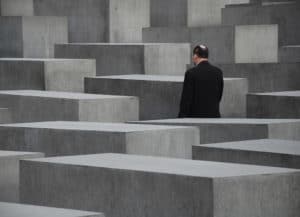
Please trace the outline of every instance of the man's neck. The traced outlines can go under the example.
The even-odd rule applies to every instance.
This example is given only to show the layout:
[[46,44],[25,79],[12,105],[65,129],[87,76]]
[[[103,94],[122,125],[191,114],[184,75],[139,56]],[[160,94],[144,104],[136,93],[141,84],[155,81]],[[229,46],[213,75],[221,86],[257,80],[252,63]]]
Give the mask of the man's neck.
[[197,63],[196,65],[198,65],[203,62],[208,62],[208,59],[206,58],[201,58]]

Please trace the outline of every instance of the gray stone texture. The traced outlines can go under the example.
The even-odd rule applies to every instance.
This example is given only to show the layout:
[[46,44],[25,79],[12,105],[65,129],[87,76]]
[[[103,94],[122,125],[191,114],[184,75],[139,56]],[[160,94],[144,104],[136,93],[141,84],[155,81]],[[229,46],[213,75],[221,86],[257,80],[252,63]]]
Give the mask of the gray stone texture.
[[84,92],[84,77],[92,76],[96,76],[96,64],[95,60],[77,59],[35,59],[13,58],[0,58],[0,90],[15,90],[22,89],[59,91],[76,92]]
[[0,91],[0,107],[10,108],[13,122],[53,121],[59,120],[76,121],[90,121],[113,122],[120,122],[132,120],[138,120],[139,106],[137,97],[101,95],[77,93],[60,92],[50,91],[20,90],[15,91]]
[[185,216],[213,217],[217,216],[246,217],[260,216],[269,217],[295,217],[299,212],[300,193],[299,188],[300,179],[299,170],[271,167],[186,160],[115,154],[94,155],[39,159],[21,162],[21,201],[32,204],[52,206],[62,206],[66,208],[81,209],[97,211],[102,210],[108,217],[118,217],[129,216],[133,217],[148,216],[162,216],[166,217]]
[[247,140],[264,139],[268,138],[275,139],[300,140],[300,119],[239,119],[237,118],[233,119],[223,118],[221,119],[172,119],[162,120],[144,121],[134,122],[132,123],[149,124],[187,126],[191,126],[198,127],[200,131],[200,143],[203,144],[215,143]]
[[300,118],[300,91],[288,91],[284,92],[277,92],[248,94],[247,99],[247,116],[251,118]]
[[2,15],[17,16],[66,16],[68,21],[69,42],[141,42],[142,37],[141,30],[144,27],[149,27],[150,23],[149,8],[149,0],[75,0],[2,0]]
[[63,209],[47,207],[28,205],[23,204],[11,203],[0,202],[0,212],[3,217],[104,217],[104,214],[99,213],[82,211],[76,210],[67,209]]
[[[41,153],[19,152],[5,151],[0,150],[0,201],[11,202],[19,202],[19,161],[22,159],[40,158],[45,156]],[[1,211],[1,206],[0,208],[0,215],[4,214]]]
[[38,122],[36,123],[13,124],[7,125],[0,125],[0,149],[7,150],[37,151],[42,152],[47,156],[77,155],[99,153],[122,153],[161,156],[192,159],[192,145],[200,144],[198,128],[186,127],[147,125],[137,125],[118,123],[65,122]]
[[176,75],[181,74],[185,71],[186,65],[190,63],[190,44],[182,44],[158,43],[154,44],[132,43],[109,43],[111,44],[103,43],[98,43],[86,44],[61,44],[55,46],[55,58],[79,58],[96,59],[97,71],[97,75],[113,75],[136,74],[155,74]]
[[54,56],[54,43],[66,43],[68,39],[67,19],[63,17],[34,17],[26,16],[22,17],[18,16],[0,16],[0,57],[16,57],[39,58],[48,58]]
[[[130,95],[138,96],[140,100],[140,118],[143,120],[167,118],[173,118],[178,117],[179,107],[184,77],[180,76],[136,75],[124,75],[122,76],[113,76],[93,77],[85,79],[85,89],[87,93]],[[230,78],[225,79],[224,95],[221,105],[221,114],[225,117],[245,117],[245,97],[248,91],[246,79]]]
[[193,146],[193,160],[203,160],[212,161],[227,162],[247,164],[261,165],[278,167],[295,168],[300,169],[300,142],[285,140],[275,140],[264,139],[260,140],[255,140],[234,142],[199,145]]
[[11,114],[9,109],[7,108],[0,108],[0,124],[9,123],[11,122]]
[[298,45],[292,45],[290,46],[284,46],[280,47],[279,57],[279,61],[285,63],[285,62],[289,63],[300,62],[300,46]]

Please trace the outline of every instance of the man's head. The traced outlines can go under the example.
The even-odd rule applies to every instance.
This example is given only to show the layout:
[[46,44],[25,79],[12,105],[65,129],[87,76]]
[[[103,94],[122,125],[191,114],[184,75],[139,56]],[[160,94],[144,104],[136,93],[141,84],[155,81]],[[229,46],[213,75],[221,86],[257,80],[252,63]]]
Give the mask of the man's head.
[[199,63],[203,61],[207,61],[209,56],[209,51],[207,47],[208,46],[202,45],[198,45],[194,48],[193,52],[193,56],[192,59],[194,64],[198,65]]

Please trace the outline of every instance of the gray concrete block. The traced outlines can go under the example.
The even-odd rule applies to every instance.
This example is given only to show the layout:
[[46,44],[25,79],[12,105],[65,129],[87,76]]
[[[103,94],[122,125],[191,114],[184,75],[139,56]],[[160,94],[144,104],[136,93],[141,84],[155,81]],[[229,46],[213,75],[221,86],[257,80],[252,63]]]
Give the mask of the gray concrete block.
[[10,203],[0,202],[0,212],[3,217],[56,217],[104,217],[104,214],[92,212],[81,211],[77,210],[65,209],[54,208],[38,206],[28,205],[22,204]]
[[9,123],[11,122],[11,116],[10,112],[8,108],[0,108],[0,124]]
[[[134,44],[130,43],[122,44],[107,44],[102,43],[86,44],[64,44],[56,45],[55,50],[55,58],[80,58],[96,59],[97,69],[97,75],[143,74],[164,74],[169,75],[180,74],[185,70],[186,64],[190,63],[190,44],[166,44],[168,43],[146,44],[138,43]],[[173,57],[169,57],[171,53]]]
[[[41,153],[19,152],[5,151],[0,150],[0,193],[1,191],[0,197],[0,201],[11,202],[19,202],[19,161],[22,159],[40,158],[45,156]],[[1,211],[1,204],[0,207],[0,211],[1,217],[3,213]]]
[[143,29],[143,42],[160,43],[172,42],[173,43],[183,43],[190,42],[193,49],[196,45],[203,44],[209,47],[210,53],[210,61],[220,63],[234,63],[234,26],[209,26],[207,27],[190,28],[184,27],[165,27],[147,28]]
[[38,122],[36,123],[13,124],[5,125],[0,125],[0,148],[4,150],[35,151],[43,152],[47,156],[77,155],[99,153],[119,153],[162,156],[192,159],[192,145],[200,144],[198,128],[186,127],[147,125],[136,125],[120,123],[102,123],[80,122]]
[[215,143],[246,140],[267,139],[265,138],[276,139],[300,140],[300,119],[232,119],[228,119],[225,118],[221,119],[174,119],[160,120],[146,121],[132,122],[134,123],[147,124],[187,126],[191,126],[198,127],[200,131],[200,143],[202,144]]
[[279,54],[279,61],[285,63],[291,63],[300,62],[300,46],[295,45],[293,46],[286,46],[280,47]]
[[63,17],[32,17],[28,16],[20,17],[2,16],[0,19],[0,57],[17,57],[40,58],[46,58],[54,56],[54,43],[66,43],[68,39],[67,19]]
[[44,121],[66,120],[69,121],[90,121],[113,122],[122,122],[132,120],[138,120],[139,106],[137,97],[101,95],[77,93],[46,91],[22,90],[17,90],[15,91],[0,91],[0,107],[5,107],[10,109],[12,116],[12,122],[19,122]]
[[198,0],[166,0],[162,1],[158,0],[151,0],[150,14],[151,16],[151,27],[166,27],[183,26],[196,27],[203,26],[216,25],[221,24],[221,17],[222,19],[221,9],[227,4],[249,3],[249,0],[202,0],[200,4]]
[[118,0],[25,0],[2,0],[2,14],[12,16],[65,16],[68,18],[69,26],[69,42],[141,42],[142,37],[141,30],[144,27],[149,27],[150,23],[150,9],[149,0],[126,0],[122,1]]
[[295,168],[300,169],[300,142],[291,141],[287,140],[272,140],[267,139],[263,140],[255,140],[235,142],[221,143],[203,145],[199,145],[193,146],[193,160],[203,160],[212,161],[227,162],[247,164],[261,165],[278,167]]
[[92,76],[96,76],[96,64],[95,60],[75,59],[35,59],[13,58],[0,58],[0,90],[16,90],[20,89],[43,90],[57,91],[78,92],[84,92],[84,77]]
[[95,211],[102,210],[108,217],[116,217],[129,216],[133,217],[148,216],[162,216],[166,217],[187,216],[211,217],[215,216],[248,217],[256,216],[273,217],[295,217],[299,212],[300,193],[299,189],[300,177],[299,170],[271,167],[188,160],[115,154],[100,154],[95,155],[64,157],[21,161],[21,201],[32,204],[91,210]]
[[296,90],[300,88],[300,63],[248,63],[244,64],[217,64],[223,71],[223,75],[226,77],[230,77],[247,78],[249,85],[249,92],[268,92],[281,91]]
[[[85,86],[86,92],[91,93],[113,94],[126,95],[134,95],[139,97],[140,101],[140,118],[144,120],[164,118],[174,118],[178,116],[179,108],[184,76],[172,76],[150,75],[124,75],[122,76],[114,76],[92,77],[85,79]],[[245,98],[248,91],[247,83],[247,79],[229,78],[225,79],[224,94],[220,109],[221,109],[221,114],[225,117],[245,117]]]
[[248,94],[247,98],[247,116],[253,118],[300,118],[300,91],[287,91],[285,92],[278,92]]
[[236,26],[235,31],[235,63],[261,63],[278,62],[278,25],[245,25],[243,26]]

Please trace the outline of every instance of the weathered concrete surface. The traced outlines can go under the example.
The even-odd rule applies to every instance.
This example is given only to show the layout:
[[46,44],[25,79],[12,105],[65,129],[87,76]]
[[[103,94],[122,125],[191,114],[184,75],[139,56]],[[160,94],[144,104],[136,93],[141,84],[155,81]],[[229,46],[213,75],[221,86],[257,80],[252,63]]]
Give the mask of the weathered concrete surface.
[[291,63],[300,62],[300,46],[295,45],[293,46],[286,46],[280,47],[279,57],[279,61],[282,62],[286,62]]
[[2,15],[17,16],[65,16],[68,18],[69,28],[69,42],[141,42],[142,38],[141,29],[150,25],[150,19],[149,0],[75,0],[2,0]]
[[[1,191],[0,197],[0,201],[11,202],[19,202],[19,161],[22,159],[40,158],[45,156],[41,153],[19,152],[5,151],[0,150],[0,193]],[[1,204],[0,206],[0,212],[1,216],[3,216],[1,210]]]
[[221,24],[221,17],[222,19],[221,9],[227,4],[249,3],[249,0],[203,0],[200,2],[197,0],[166,0],[162,1],[158,0],[151,0],[150,14],[151,16],[151,27],[162,27],[183,26],[196,27],[203,26],[216,25]]
[[[80,58],[96,59],[97,69],[97,75],[144,74],[154,74],[177,75],[185,71],[186,65],[190,63],[191,54],[190,52],[190,44],[185,44],[155,43],[157,44],[133,43],[120,44],[112,43],[109,44],[101,43],[84,44],[61,44],[55,46],[55,58]],[[173,57],[169,57],[171,53]]]
[[160,120],[146,121],[132,122],[134,123],[147,124],[170,125],[187,126],[191,126],[198,127],[200,131],[200,143],[203,144],[224,142],[248,140],[263,139],[269,138],[274,139],[300,140],[300,119],[228,119],[225,118],[221,119],[174,119]]
[[115,217],[130,216],[134,217],[147,216],[163,216],[167,217],[182,216],[206,216],[211,217],[215,216],[248,217],[256,216],[273,217],[295,217],[299,211],[300,194],[299,187],[300,178],[299,170],[280,168],[200,161],[114,154],[93,155],[53,158],[21,161],[21,201],[32,204],[64,207],[97,211],[102,210],[108,217]]
[[235,63],[259,63],[278,62],[278,25],[245,25],[243,26],[236,26],[235,31]]
[[[178,116],[179,111],[179,107],[184,77],[182,76],[168,76],[146,75],[125,75],[121,76],[113,76],[93,77],[85,79],[85,89],[87,93],[117,94],[122,95],[134,95],[139,97],[140,101],[140,118],[144,120],[164,118],[174,118]],[[224,94],[220,109],[221,109],[221,114],[225,117],[245,117],[245,97],[248,91],[246,79],[230,78],[225,79]]]
[[272,140],[266,139],[264,140],[255,140],[235,142],[221,143],[203,145],[199,145],[193,146],[193,159],[198,160],[216,161],[248,164],[272,166],[277,167],[295,168],[300,169],[300,142],[291,141],[287,140]]
[[248,94],[247,99],[247,116],[253,118],[300,118],[300,91],[287,91],[285,92],[276,92],[264,93]]
[[143,29],[143,42],[158,43],[191,43],[191,47],[193,48],[197,45],[204,44],[209,47],[210,53],[210,61],[220,63],[234,63],[234,34],[235,34],[233,26],[208,26],[206,27],[197,27],[193,28],[181,27],[165,27],[147,28]]
[[279,45],[296,45],[300,43],[300,26],[298,21],[300,18],[300,6],[299,2],[295,1],[293,3],[285,4],[274,4],[254,5],[247,5],[229,6],[223,9],[222,10],[222,23],[226,25],[249,25],[272,24],[279,24]]
[[43,90],[57,91],[78,92],[84,92],[84,77],[92,76],[96,76],[96,64],[95,60],[75,59],[35,59],[13,58],[0,58],[0,90],[16,90],[20,89]]
[[300,88],[300,63],[252,63],[244,64],[217,64],[223,71],[223,75],[226,77],[230,77],[247,78],[249,85],[249,92],[268,92],[281,91],[296,90]]
[[0,124],[9,123],[11,122],[11,114],[8,108],[0,108]]
[[113,122],[122,122],[132,120],[138,120],[139,106],[137,97],[101,95],[77,93],[46,91],[22,90],[17,90],[15,91],[0,91],[0,107],[10,108],[13,122],[51,121],[59,120],[76,121],[90,121]]
[[36,206],[22,204],[10,203],[0,202],[0,212],[3,217],[104,217],[104,214],[99,213],[82,211],[76,210],[66,209],[52,208],[48,207]]
[[191,159],[192,155],[192,145],[200,144],[198,128],[189,127],[137,125],[118,123],[102,123],[80,122],[38,122],[36,123],[13,124],[5,125],[0,125],[0,148],[6,150],[38,151],[45,153],[46,156],[51,156],[74,155],[100,153],[122,153],[174,157]]
[[68,39],[68,34],[67,19],[63,17],[34,17],[26,16],[22,17],[0,16],[0,57],[17,57],[40,58],[48,58],[54,56],[54,43],[66,43]]

